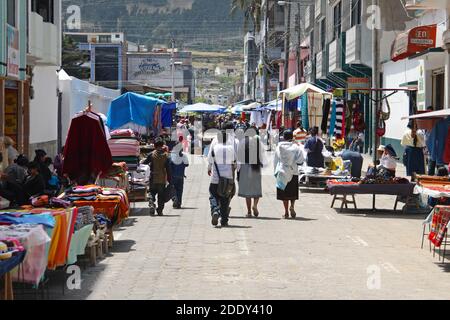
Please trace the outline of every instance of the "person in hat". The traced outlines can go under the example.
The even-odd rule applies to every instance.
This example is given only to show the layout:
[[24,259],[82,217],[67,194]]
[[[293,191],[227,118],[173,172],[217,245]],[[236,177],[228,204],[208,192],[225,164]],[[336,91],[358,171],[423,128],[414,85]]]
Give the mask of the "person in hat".
[[389,174],[389,176],[394,177],[396,176],[397,160],[397,155],[393,147],[389,143],[385,148],[384,152],[380,160],[380,165],[377,166],[377,169],[380,170],[385,169]]
[[402,139],[401,144],[405,149],[405,153],[403,157],[403,162],[406,167],[408,176],[412,176],[415,174],[425,174],[425,168],[424,149],[426,145],[425,140],[424,134],[417,128],[417,124],[415,121],[411,121],[408,125],[407,129]]
[[47,154],[44,150],[38,149],[39,150],[35,150],[35,157],[33,161],[38,167],[40,173],[44,179],[45,183],[46,183],[46,187],[50,188],[50,184],[49,184],[52,177],[52,175],[51,171],[46,163],[47,155]]
[[15,145],[16,145],[15,141],[11,138],[7,136],[6,136],[3,141],[4,141],[4,145],[7,152],[8,159],[8,165],[12,165],[19,155],[19,152],[16,150]]

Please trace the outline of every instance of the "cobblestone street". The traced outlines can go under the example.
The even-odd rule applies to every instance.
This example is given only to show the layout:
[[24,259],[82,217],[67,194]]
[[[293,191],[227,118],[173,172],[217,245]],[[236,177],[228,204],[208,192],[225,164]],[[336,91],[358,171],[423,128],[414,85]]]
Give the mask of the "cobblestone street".
[[[261,219],[247,219],[243,200],[235,198],[232,204],[231,228],[217,230],[210,225],[208,190],[209,179],[206,174],[206,165],[199,164],[189,168],[185,199],[185,210],[166,209],[165,217],[150,217],[145,203],[137,204],[129,220],[115,232],[116,241],[112,253],[95,267],[83,271],[81,290],[66,291],[65,299],[293,299],[417,299],[450,298],[450,267],[441,265],[428,249],[420,250],[423,215],[404,215],[387,211],[375,214],[362,210],[355,213],[348,212],[341,214],[330,208],[331,196],[323,192],[303,191],[297,207],[299,216],[296,220],[281,220],[282,206],[277,202],[272,177],[264,176],[264,198],[261,203]],[[379,197],[378,208],[392,210],[395,197]],[[358,196],[358,207],[371,207],[371,196]]]

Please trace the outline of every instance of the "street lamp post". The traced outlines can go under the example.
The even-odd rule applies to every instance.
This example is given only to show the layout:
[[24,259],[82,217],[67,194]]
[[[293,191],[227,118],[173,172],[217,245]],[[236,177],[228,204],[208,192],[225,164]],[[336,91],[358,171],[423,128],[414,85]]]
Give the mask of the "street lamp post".
[[172,102],[175,102],[175,59],[174,55],[175,45],[175,41],[173,38],[171,41],[172,47],[171,62],[172,80]]

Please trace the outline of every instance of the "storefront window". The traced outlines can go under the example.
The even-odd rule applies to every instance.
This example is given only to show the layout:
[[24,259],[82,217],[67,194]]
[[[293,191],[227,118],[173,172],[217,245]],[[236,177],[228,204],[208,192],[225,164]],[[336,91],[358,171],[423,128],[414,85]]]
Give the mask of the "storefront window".
[[38,14],[43,17],[44,22],[53,23],[54,23],[54,0],[32,0],[32,11]]
[[15,27],[17,27],[17,17],[16,0],[7,0],[7,22],[10,26]]

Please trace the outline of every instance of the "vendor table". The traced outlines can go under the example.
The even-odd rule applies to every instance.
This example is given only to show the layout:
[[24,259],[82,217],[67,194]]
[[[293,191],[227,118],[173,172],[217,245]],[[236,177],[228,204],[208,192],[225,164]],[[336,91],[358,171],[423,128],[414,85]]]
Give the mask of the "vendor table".
[[14,275],[17,279],[21,278],[24,282],[38,285],[47,267],[46,246],[51,240],[45,231],[42,225],[20,225],[18,226],[0,226],[0,238],[14,238],[19,240],[26,250],[27,252],[23,262],[23,275]]
[[344,176],[323,175],[319,174],[302,174],[299,176],[299,180],[301,185],[305,185],[306,187],[310,187],[314,186],[321,187],[325,188],[327,186],[327,182],[328,180],[339,179],[348,178]]
[[[411,183],[407,184],[363,184],[347,182],[349,183],[342,183],[330,181],[327,184],[330,194],[334,196],[331,207],[333,208],[336,200],[342,200],[341,213],[345,207],[348,208],[348,204],[354,204],[356,210],[357,209],[354,195],[359,194],[373,194],[373,205],[372,210],[376,212],[376,195],[392,195],[397,196],[394,208],[396,212],[400,197],[408,197],[412,196],[414,192],[415,184]],[[348,201],[347,198],[349,196],[353,197],[353,201]],[[340,194],[342,197],[338,198]]]
[[91,206],[94,208],[94,214],[103,214],[111,220],[113,224],[119,223],[127,217],[128,212],[121,212],[120,207],[121,203],[120,200],[98,200],[94,201],[76,201],[73,203],[76,207],[80,207]]
[[438,199],[441,198],[450,198],[450,189],[440,186],[442,187],[434,186],[436,187],[430,186],[416,186],[416,192],[432,198]]
[[15,269],[18,266],[23,263],[26,254],[25,250],[24,252],[20,252],[14,253],[10,259],[4,261],[0,261],[0,277],[4,277],[4,293],[1,300],[14,300],[13,284],[11,271]]

